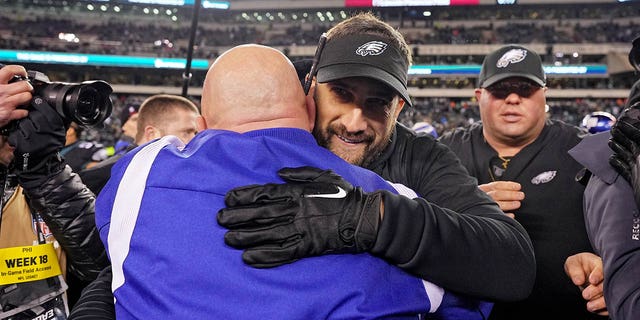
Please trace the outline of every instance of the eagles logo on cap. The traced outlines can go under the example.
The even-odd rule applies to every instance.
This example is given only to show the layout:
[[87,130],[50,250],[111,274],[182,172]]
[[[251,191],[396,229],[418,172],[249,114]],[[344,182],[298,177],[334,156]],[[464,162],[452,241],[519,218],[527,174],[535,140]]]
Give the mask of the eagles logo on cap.
[[522,61],[526,58],[527,52],[526,50],[522,49],[512,49],[507,52],[497,61],[496,65],[498,68],[502,68],[506,67],[511,63],[517,63]]
[[358,47],[355,53],[359,55],[364,57],[370,55],[376,56],[382,54],[386,49],[388,45],[386,43],[379,41],[370,41]]
[[546,77],[540,56],[534,51],[519,45],[506,45],[488,54],[485,58],[482,65],[478,80],[478,88],[485,88],[490,86],[507,78],[516,77],[525,78],[535,82],[538,86],[543,87],[546,85]]
[[402,51],[386,38],[378,35],[366,34],[355,34],[328,39],[319,58],[316,79],[320,84],[341,79],[355,77],[364,77],[376,80],[396,91],[410,107],[411,101],[407,87],[409,61]]

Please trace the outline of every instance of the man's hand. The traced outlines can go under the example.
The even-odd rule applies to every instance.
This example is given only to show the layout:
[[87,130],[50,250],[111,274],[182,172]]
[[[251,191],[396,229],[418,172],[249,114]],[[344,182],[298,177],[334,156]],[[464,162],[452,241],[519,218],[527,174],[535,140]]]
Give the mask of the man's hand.
[[587,310],[602,316],[608,316],[608,313],[603,293],[603,282],[604,278],[603,269],[603,263],[601,258],[593,253],[583,252],[568,257],[564,264],[565,273],[569,276],[573,283],[581,289],[583,298],[587,301]]
[[17,81],[12,83],[8,83],[16,76],[27,77],[27,72],[22,66],[14,65],[8,65],[0,68],[0,127],[6,126],[11,120],[15,120],[27,117],[28,111],[24,109],[15,109],[19,106],[26,105],[31,101],[33,88],[27,81]]
[[64,147],[66,136],[66,128],[62,119],[58,114],[55,109],[50,106],[40,97],[35,97],[32,103],[32,107],[26,118],[20,120],[15,128],[11,132],[8,140],[9,144],[15,148],[14,153],[14,157],[15,167],[19,174],[39,171],[45,167],[50,159],[60,162],[58,155],[58,151]]
[[479,188],[490,196],[508,216],[513,218],[516,216],[510,212],[521,207],[521,202],[525,197],[524,192],[520,191],[522,186],[519,183],[510,181],[495,181],[490,183],[479,185]]
[[610,157],[609,162],[631,185],[634,191],[636,203],[640,206],[640,180],[638,164],[640,153],[640,102],[624,110],[612,128],[611,133],[612,136],[609,142],[609,146],[615,153]]
[[242,256],[245,263],[261,268],[277,266],[310,256],[334,253],[354,253],[368,251],[375,244],[381,213],[382,192],[365,193],[358,187],[354,187],[334,172],[310,167],[283,168],[277,174],[288,183],[259,185],[237,188],[227,193],[225,200],[227,207],[218,212],[218,221],[221,226],[231,229],[225,235],[225,242],[235,248],[246,249]]

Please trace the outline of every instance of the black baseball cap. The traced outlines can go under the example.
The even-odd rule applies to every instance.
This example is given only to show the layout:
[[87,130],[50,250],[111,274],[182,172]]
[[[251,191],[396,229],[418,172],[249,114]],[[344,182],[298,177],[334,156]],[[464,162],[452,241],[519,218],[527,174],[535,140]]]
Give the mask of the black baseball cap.
[[510,77],[520,77],[529,79],[541,86],[544,87],[546,83],[546,77],[540,56],[534,51],[522,46],[516,45],[507,45],[487,55],[484,60],[482,66],[478,81],[478,88],[485,88],[495,83]]
[[336,39],[328,40],[321,54],[318,66],[317,81],[323,83],[350,77],[365,77],[377,80],[387,85],[395,90],[410,107],[412,103],[407,88],[408,62],[399,49],[380,36],[367,34],[351,35]]
[[139,112],[140,104],[127,104],[121,111],[119,119],[120,119],[121,126],[122,125],[133,115]]

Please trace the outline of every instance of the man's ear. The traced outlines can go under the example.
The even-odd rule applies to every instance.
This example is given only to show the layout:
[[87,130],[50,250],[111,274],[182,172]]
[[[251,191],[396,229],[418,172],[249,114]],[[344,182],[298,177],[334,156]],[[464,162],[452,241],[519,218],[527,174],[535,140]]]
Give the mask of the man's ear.
[[474,92],[475,92],[476,101],[480,101],[483,89],[481,88],[476,88]]
[[400,113],[406,104],[406,101],[402,98],[398,96],[398,103],[395,112],[394,116],[396,120],[397,120]]
[[157,127],[151,125],[147,125],[144,129],[144,135],[146,139],[147,142],[150,141],[163,137],[165,135],[163,131]]
[[196,118],[196,123],[197,131],[199,132],[203,131],[207,129],[207,126],[206,121],[203,116],[202,117],[201,115]]

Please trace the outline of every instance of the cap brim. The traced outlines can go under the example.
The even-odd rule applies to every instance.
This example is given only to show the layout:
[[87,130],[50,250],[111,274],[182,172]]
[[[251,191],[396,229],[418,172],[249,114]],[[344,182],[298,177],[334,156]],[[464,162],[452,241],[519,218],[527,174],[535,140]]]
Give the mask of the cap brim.
[[490,86],[502,80],[515,77],[524,78],[528,79],[536,83],[542,87],[546,85],[544,81],[532,75],[519,73],[501,73],[487,79],[480,85],[481,88],[485,88]]
[[354,77],[365,77],[380,81],[395,90],[410,107],[412,104],[407,89],[403,83],[393,76],[385,71],[370,65],[362,64],[334,64],[334,65],[323,67],[318,70],[316,78],[318,82],[323,83],[340,79]]

